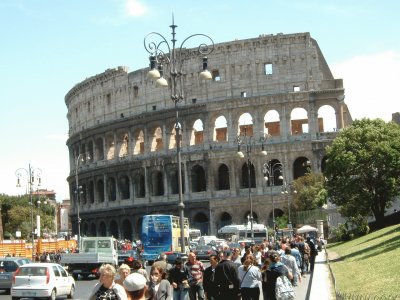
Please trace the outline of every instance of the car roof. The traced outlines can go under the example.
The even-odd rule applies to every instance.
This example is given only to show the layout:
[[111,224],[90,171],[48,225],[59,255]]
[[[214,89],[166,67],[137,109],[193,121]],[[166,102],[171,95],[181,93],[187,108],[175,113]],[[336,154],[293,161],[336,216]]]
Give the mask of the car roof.
[[43,262],[39,263],[29,263],[22,266],[20,267],[46,267],[57,266],[61,266],[60,264],[54,263],[46,263]]
[[23,257],[1,257],[0,260],[3,261],[7,260],[8,261],[24,260],[29,260],[29,258]]

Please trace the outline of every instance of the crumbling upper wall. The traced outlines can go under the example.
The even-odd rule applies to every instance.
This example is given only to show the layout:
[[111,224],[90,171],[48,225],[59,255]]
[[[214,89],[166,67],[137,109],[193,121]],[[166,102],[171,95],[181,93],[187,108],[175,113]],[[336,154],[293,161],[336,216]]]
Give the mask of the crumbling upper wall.
[[[201,70],[201,59],[196,52],[197,48],[189,49],[184,49],[180,52],[185,57],[183,67],[185,74],[183,80],[184,99],[181,106],[248,97],[252,97],[275,94],[290,93],[296,91],[314,91],[343,88],[341,80],[335,80],[316,41],[310,37],[310,33],[262,35],[256,38],[228,42],[216,44],[214,50],[208,57],[209,69],[214,75],[214,80],[205,82],[198,77]],[[126,68],[118,67],[87,79],[73,87],[65,97],[65,102],[68,108],[69,131],[70,135],[76,134],[85,129],[104,123],[112,122],[121,118],[138,116],[144,113],[173,108],[174,104],[170,99],[170,88],[157,88],[153,80],[147,78],[148,67],[128,73]],[[271,67],[272,73],[267,73],[267,67]],[[168,66],[165,66],[165,74],[169,73]]]

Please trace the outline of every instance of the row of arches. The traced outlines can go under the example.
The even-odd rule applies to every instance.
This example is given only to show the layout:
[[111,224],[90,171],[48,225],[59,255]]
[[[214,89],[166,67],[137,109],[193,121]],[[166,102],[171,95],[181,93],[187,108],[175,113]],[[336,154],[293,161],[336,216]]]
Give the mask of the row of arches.
[[[125,157],[129,155],[137,155],[160,151],[166,151],[176,148],[176,143],[178,139],[182,146],[195,146],[212,142],[217,143],[235,141],[237,137],[245,132],[247,136],[264,137],[283,137],[287,135],[295,135],[308,134],[312,132],[323,132],[336,131],[337,125],[335,109],[329,105],[322,105],[319,109],[315,121],[310,112],[300,106],[291,110],[289,122],[284,113],[276,109],[269,110],[260,119],[257,112],[242,112],[235,121],[221,113],[211,115],[211,121],[199,118],[194,120],[184,119],[178,124],[181,133],[179,137],[176,136],[176,123],[172,120],[163,124],[157,121],[145,128],[135,128],[131,130],[126,128],[119,129],[114,132],[108,132],[103,135],[90,138],[73,146],[70,152],[72,162],[77,162],[76,158],[81,154],[82,163],[88,163]],[[209,130],[209,122],[213,124]],[[187,122],[190,130],[186,129]],[[263,119],[262,123],[257,121]]]
[[[239,189],[251,188],[255,188],[259,185],[264,185],[269,186],[272,184],[277,186],[302,176],[310,170],[310,160],[306,157],[301,156],[296,158],[288,170],[282,168],[281,172],[273,174],[273,181],[262,182],[265,174],[264,166],[267,162],[235,161],[219,162],[216,168],[211,168],[202,162],[195,163],[190,167],[186,164],[182,169],[182,193],[194,193],[205,192],[209,190],[219,191],[230,190],[237,185]],[[178,186],[178,172],[175,165],[161,167],[157,166],[149,170],[139,169],[115,174],[109,173],[101,176],[85,177],[79,177],[79,183],[82,188],[82,192],[80,196],[80,204],[89,204],[138,198],[144,198],[150,196],[176,195],[179,193]],[[276,159],[272,159],[267,163],[271,164],[284,166],[280,160]],[[75,187],[71,185],[71,190]],[[321,167],[324,168],[324,162]]]

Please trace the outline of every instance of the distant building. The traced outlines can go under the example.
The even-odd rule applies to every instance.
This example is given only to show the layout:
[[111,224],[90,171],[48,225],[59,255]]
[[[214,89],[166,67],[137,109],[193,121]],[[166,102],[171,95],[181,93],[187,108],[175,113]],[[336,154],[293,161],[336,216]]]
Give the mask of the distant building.
[[398,124],[400,124],[400,112],[395,112],[397,113],[393,113],[392,116],[392,121]]
[[67,232],[67,233],[71,232],[71,224],[69,216],[70,206],[70,201],[71,200],[68,199],[64,200],[60,203],[58,203],[57,216],[58,214],[58,225],[57,223],[58,232]]

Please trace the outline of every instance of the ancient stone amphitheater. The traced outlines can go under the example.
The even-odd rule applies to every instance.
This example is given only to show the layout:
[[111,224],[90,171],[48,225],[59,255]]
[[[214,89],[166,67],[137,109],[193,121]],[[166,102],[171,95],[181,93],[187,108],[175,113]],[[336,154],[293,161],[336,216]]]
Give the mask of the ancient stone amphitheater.
[[[290,195],[280,193],[283,187],[308,171],[321,172],[325,164],[325,150],[340,129],[351,124],[352,119],[344,100],[343,80],[334,78],[316,41],[307,33],[263,35],[256,38],[216,44],[214,50],[208,57],[208,65],[213,77],[211,81],[200,80],[201,58],[191,54],[192,49],[187,49],[188,54],[183,67],[185,74],[183,78],[185,97],[178,105],[181,134],[181,152],[184,212],[192,227],[201,229],[203,234],[216,234],[218,228],[226,224],[241,224],[247,221],[252,203],[253,218],[257,222],[272,226],[272,218],[286,213]],[[71,220],[76,234],[78,214],[82,220],[80,233],[93,236],[112,235],[121,238],[138,238],[142,215],[154,213],[178,215],[178,175],[175,130],[176,109],[169,89],[156,87],[155,82],[147,77],[148,68],[128,72],[123,66],[93,76],[75,85],[64,98],[68,109],[70,170]],[[264,165],[282,165],[282,174],[273,174],[272,180],[264,181]],[[245,142],[241,146],[244,158],[238,156],[238,135]],[[81,186],[78,200],[75,186],[77,177]]]

